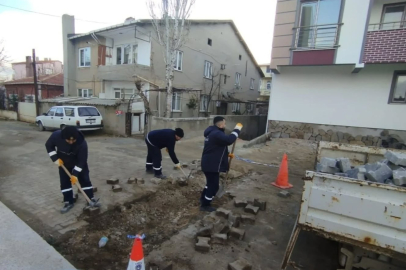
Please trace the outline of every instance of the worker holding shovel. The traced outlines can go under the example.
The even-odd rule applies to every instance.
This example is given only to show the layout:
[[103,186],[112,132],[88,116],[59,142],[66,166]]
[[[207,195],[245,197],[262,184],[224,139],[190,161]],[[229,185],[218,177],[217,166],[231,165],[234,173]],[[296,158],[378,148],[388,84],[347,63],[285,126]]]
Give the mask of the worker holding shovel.
[[207,128],[204,132],[205,141],[204,146],[201,163],[202,170],[206,177],[206,185],[202,192],[200,200],[201,205],[200,210],[203,211],[212,212],[216,210],[215,208],[211,207],[211,203],[219,188],[219,182],[220,172],[225,172],[229,170],[228,156],[229,158],[228,146],[234,143],[237,139],[242,128],[242,124],[238,123],[230,135],[226,135],[225,132],[226,122],[224,117],[218,116],[213,119],[213,125]]
[[[79,182],[84,192],[90,200],[89,200],[88,205],[95,207],[99,207],[102,205],[93,197],[93,189],[89,175],[89,170],[87,162],[88,154],[88,150],[87,143],[82,133],[75,127],[70,126],[54,132],[52,134],[45,144],[47,151],[51,159],[59,168],[61,190],[64,198],[64,206],[61,210],[62,215],[74,207],[74,200],[72,186]],[[69,171],[73,173],[69,176],[64,170],[64,167]]]

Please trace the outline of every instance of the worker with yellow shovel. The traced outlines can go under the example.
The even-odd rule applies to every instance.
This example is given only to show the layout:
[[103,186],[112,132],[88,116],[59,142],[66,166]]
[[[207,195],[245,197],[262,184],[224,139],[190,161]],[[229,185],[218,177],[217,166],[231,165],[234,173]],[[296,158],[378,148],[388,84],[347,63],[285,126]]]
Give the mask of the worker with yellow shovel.
[[201,163],[202,169],[206,177],[206,185],[202,192],[200,200],[201,205],[200,210],[203,211],[212,212],[216,210],[215,208],[211,207],[211,203],[219,188],[219,177],[220,172],[225,172],[229,170],[229,164],[228,159],[229,155],[228,146],[232,145],[237,139],[242,128],[242,124],[238,123],[230,135],[226,135],[225,132],[226,122],[224,117],[216,116],[213,121],[214,125],[207,128],[204,132],[205,141],[204,146]]

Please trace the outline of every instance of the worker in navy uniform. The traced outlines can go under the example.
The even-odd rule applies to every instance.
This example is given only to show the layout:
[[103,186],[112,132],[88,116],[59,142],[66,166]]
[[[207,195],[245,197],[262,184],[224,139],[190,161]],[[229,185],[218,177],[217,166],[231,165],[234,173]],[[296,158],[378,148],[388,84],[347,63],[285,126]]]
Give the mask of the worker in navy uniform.
[[211,212],[217,210],[210,205],[219,188],[219,182],[220,172],[226,172],[229,170],[228,157],[232,156],[228,151],[228,146],[234,143],[237,139],[242,128],[242,124],[238,123],[230,135],[226,135],[225,132],[226,122],[224,117],[218,116],[213,119],[213,125],[207,128],[204,132],[205,141],[204,146],[201,163],[202,170],[206,177],[206,185],[202,192],[200,200],[201,205],[200,210]]
[[[47,151],[52,161],[59,167],[60,183],[61,189],[64,199],[64,206],[61,210],[61,214],[68,212],[74,205],[74,199],[72,187],[78,180],[85,194],[92,200],[93,206],[100,207],[100,203],[94,198],[92,186],[89,175],[89,170],[87,162],[88,156],[88,146],[83,134],[76,128],[76,127],[71,126],[63,128],[63,130],[54,131],[45,144]],[[71,179],[62,168],[61,165],[64,165],[71,172],[72,176]]]
[[184,137],[184,131],[180,128],[176,128],[175,130],[169,129],[154,130],[148,133],[145,139],[148,151],[146,162],[146,172],[153,174],[158,178],[164,179],[166,178],[162,173],[162,168],[161,164],[162,158],[161,149],[165,148],[177,168],[180,168],[180,164],[178,160],[174,151],[176,142]]

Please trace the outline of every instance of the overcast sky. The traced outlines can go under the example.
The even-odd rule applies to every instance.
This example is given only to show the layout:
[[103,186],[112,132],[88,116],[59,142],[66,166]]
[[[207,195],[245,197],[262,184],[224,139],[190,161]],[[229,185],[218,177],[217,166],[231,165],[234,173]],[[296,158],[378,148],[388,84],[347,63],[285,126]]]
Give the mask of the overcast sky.
[[[116,0],[112,1],[88,0],[1,0],[0,4],[48,14],[56,15],[59,17],[46,16],[17,10],[6,7],[0,6],[0,39],[4,40],[4,45],[13,62],[25,61],[25,55],[31,55],[32,48],[36,48],[36,53],[41,60],[45,57],[63,61],[61,21],[62,14],[74,15],[76,19],[90,20],[104,23],[93,23],[75,20],[76,33],[82,33],[124,22],[127,17],[138,19],[150,18],[146,5],[145,0]],[[248,1],[236,0],[197,0],[190,18],[195,19],[233,19],[259,64],[270,62],[274,18],[275,16],[276,0],[252,0]]]

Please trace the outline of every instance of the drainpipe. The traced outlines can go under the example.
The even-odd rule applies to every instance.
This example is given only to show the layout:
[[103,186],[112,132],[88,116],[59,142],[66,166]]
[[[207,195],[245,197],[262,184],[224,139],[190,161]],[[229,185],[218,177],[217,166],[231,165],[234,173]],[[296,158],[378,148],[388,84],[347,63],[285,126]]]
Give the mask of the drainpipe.
[[161,106],[161,92],[158,88],[158,117],[162,117],[160,116]]

